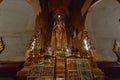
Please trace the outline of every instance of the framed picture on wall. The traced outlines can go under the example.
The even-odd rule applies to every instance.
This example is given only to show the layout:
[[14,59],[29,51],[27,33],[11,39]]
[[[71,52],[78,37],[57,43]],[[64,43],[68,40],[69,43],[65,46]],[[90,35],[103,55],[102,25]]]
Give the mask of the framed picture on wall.
[[105,79],[104,75],[94,75],[94,80],[105,80]]
[[81,71],[81,80],[93,80],[93,77],[91,71]]
[[78,68],[81,70],[90,70],[90,64],[88,60],[89,59],[79,59],[77,60],[78,66]]
[[28,77],[27,80],[42,80],[42,78],[38,77]]
[[68,71],[67,75],[68,73],[67,78],[68,76],[67,80],[79,80],[78,73],[77,71]]

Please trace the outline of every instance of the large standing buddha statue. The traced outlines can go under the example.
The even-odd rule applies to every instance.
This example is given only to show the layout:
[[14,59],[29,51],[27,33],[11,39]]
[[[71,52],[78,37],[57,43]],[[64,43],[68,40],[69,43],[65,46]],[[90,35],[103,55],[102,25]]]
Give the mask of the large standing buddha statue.
[[64,22],[62,20],[62,16],[61,15],[57,15],[57,18],[54,22],[52,31],[51,40],[50,46],[56,49],[60,49],[66,47],[68,45],[67,40],[66,31]]

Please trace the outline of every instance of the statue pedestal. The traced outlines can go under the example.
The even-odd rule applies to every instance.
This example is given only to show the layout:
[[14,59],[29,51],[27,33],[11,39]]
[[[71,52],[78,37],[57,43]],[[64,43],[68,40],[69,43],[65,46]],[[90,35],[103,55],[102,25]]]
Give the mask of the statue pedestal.
[[19,79],[20,80],[26,80],[28,75],[29,70],[30,70],[29,66],[24,66],[21,70],[17,72],[17,76]]
[[55,73],[56,77],[56,80],[63,78],[61,79],[63,80],[67,80],[65,79],[66,77],[66,71],[65,64],[66,62],[64,61],[66,61],[64,57],[56,57],[56,75]]

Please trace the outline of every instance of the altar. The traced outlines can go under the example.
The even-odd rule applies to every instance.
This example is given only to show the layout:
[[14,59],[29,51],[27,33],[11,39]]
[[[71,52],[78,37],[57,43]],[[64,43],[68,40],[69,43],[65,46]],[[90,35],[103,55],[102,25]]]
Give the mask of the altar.
[[[36,33],[35,33],[28,49],[27,51],[26,49],[26,62],[25,60],[24,66],[21,70],[17,72],[17,76],[19,77],[19,80],[104,80],[104,73],[98,68],[95,60],[94,59],[95,53],[96,55],[95,50],[91,41],[88,36],[87,31],[84,31],[83,29],[82,35],[73,35],[73,36],[69,34],[68,28],[66,28],[66,24],[63,17],[67,15],[62,14],[64,13],[59,12],[53,16],[54,20],[52,26],[53,26],[50,33],[51,34],[48,40],[50,41],[44,40],[48,42],[42,42],[41,40],[41,36]],[[80,43],[74,46],[74,40],[70,40],[73,39],[74,39],[74,37],[78,38],[78,41],[76,42]],[[43,43],[48,43],[44,45],[43,44]]]

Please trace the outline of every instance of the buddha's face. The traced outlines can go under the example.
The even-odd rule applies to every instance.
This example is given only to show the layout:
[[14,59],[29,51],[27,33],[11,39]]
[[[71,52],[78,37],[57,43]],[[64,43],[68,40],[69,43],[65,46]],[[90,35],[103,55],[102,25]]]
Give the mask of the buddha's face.
[[58,21],[61,21],[61,17],[62,19],[61,15],[58,15],[57,17]]

